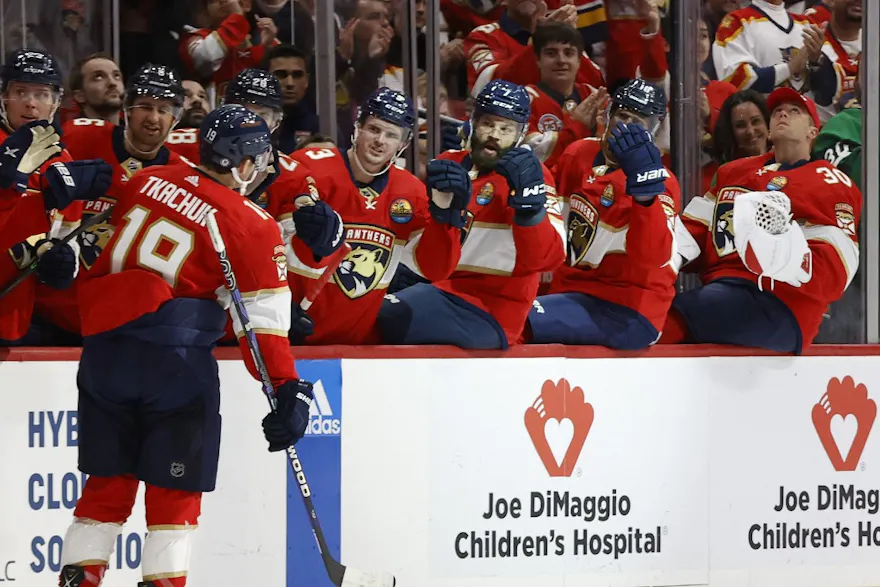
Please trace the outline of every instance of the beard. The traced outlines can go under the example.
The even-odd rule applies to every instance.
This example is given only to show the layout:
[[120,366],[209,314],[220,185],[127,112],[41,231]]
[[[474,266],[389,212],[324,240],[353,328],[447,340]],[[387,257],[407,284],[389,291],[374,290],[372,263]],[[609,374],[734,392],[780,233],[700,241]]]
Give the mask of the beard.
[[199,128],[207,114],[204,110],[198,109],[191,109],[185,111],[182,115],[179,123],[177,126],[180,128]]
[[[514,148],[513,144],[503,148],[496,141],[482,141],[476,136],[472,136],[471,141],[471,157],[474,165],[481,171],[489,171],[493,170],[500,159],[506,154]],[[494,152],[487,152],[486,148],[491,148]]]

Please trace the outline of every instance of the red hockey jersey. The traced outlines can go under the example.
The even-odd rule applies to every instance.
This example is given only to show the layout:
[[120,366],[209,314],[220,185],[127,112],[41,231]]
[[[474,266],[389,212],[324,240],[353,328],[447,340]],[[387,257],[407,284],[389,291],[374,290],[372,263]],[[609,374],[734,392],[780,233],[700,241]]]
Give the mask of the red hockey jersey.
[[[707,283],[720,278],[743,278],[758,284],[760,278],[745,267],[736,251],[732,223],[734,202],[737,195],[745,192],[781,190],[790,197],[793,218],[801,224],[812,253],[812,280],[798,288],[782,282],[771,283],[764,279],[763,288],[769,288],[792,311],[801,328],[805,349],[817,334],[823,315],[829,304],[839,299],[857,271],[859,259],[857,230],[861,211],[861,193],[847,175],[825,160],[811,161],[792,168],[775,163],[773,152],[766,155],[736,160],[720,167],[711,192],[692,200],[681,215],[683,224],[701,249],[692,269],[699,271],[702,282]],[[683,256],[690,258],[685,244],[681,242]]]
[[165,146],[171,151],[193,163],[198,164],[200,158],[199,151],[199,129],[195,128],[174,129],[169,135],[166,141]]
[[[111,223],[115,228],[106,253],[100,256],[83,284],[80,298],[83,335],[88,336],[118,328],[176,298],[215,300],[224,308],[230,308],[231,297],[226,289],[222,271],[206,227],[207,216],[214,210],[245,306],[272,380],[276,386],[297,376],[288,340],[291,301],[283,245],[275,220],[259,207],[189,165],[173,165],[148,170],[132,179],[118,196]],[[260,379],[244,339],[241,323],[234,317],[233,322],[247,367],[255,378]]]
[[569,96],[562,96],[543,84],[526,86],[531,99],[530,117],[525,142],[528,143],[549,169],[554,170],[558,159],[569,145],[574,141],[594,135],[588,127],[570,116],[573,109],[596,90],[587,84],[576,84],[573,93]]
[[182,35],[179,52],[182,60],[186,67],[193,72],[209,77],[216,86],[218,96],[222,96],[225,92],[226,83],[233,79],[237,73],[247,68],[259,67],[267,49],[262,45],[252,43],[252,31],[250,23],[245,15],[231,14],[225,18],[216,30],[203,28],[190,30]]
[[[523,85],[540,83],[541,77],[532,45],[527,43],[528,33],[503,28],[503,23],[508,22],[503,20],[488,25],[477,27],[465,38],[464,49],[467,62],[468,87],[472,95],[476,96],[491,79],[502,79]],[[585,83],[597,88],[605,84],[600,68],[583,52],[576,82]]]
[[[0,288],[16,278],[21,270],[31,262],[32,258],[22,243],[26,241],[32,244],[45,237],[62,238],[78,227],[82,219],[83,202],[77,200],[63,210],[46,214],[42,194],[47,185],[42,176],[48,166],[60,161],[72,161],[69,151],[65,150],[45,163],[29,177],[27,193],[20,195],[12,188],[6,191],[10,199],[17,199],[15,205],[8,210],[6,224],[0,232],[0,251]],[[33,316],[39,282],[32,275],[8,294],[0,304],[0,340],[16,340],[22,338],[27,332]],[[0,144],[8,137],[8,130],[0,126]],[[75,242],[70,245],[77,251],[79,247]]]
[[660,331],[675,293],[676,272],[675,268],[675,218],[680,205],[680,192],[678,183],[672,172],[666,182],[666,191],[647,206],[638,205],[626,192],[626,177],[622,169],[607,166],[599,139],[589,138],[571,145],[560,159],[557,175],[567,227],[568,240],[567,263],[555,271],[549,293],[578,292],[628,307],[644,316]]
[[[297,161],[307,165],[323,199],[342,216],[345,227],[345,240],[352,248],[309,311],[315,325],[314,334],[306,339],[306,344],[369,344],[378,342],[375,323],[383,298],[406,248],[414,262],[408,265],[433,282],[447,278],[459,262],[460,248],[460,231],[444,224],[435,223],[429,212],[425,186],[409,172],[393,166],[386,175],[366,186],[354,184],[349,171],[347,155],[336,150],[315,148],[293,152]],[[310,250],[295,238],[287,249],[291,288],[296,301],[301,300],[310,281],[322,277],[326,260],[316,261]]]
[[830,21],[832,16],[829,7],[824,4],[817,4],[817,5],[807,9],[804,14],[811,22],[817,26],[819,26]]
[[[520,226],[514,223],[514,210],[506,204],[510,189],[505,179],[495,172],[478,175],[476,170],[469,171],[473,182],[472,198],[468,207],[469,222],[465,229],[460,260],[450,278],[433,282],[436,287],[460,298],[492,315],[503,329],[510,345],[521,343],[523,330],[528,313],[537,294],[541,273],[552,271],[564,261],[564,229],[552,174],[544,167],[548,214],[543,221],[533,226]],[[469,151],[446,151],[438,157],[461,162],[470,155]]]
[[[114,171],[111,185],[105,197],[85,203],[82,218],[87,219],[108,209],[115,204],[118,195],[130,179],[143,168],[180,162],[179,156],[162,147],[154,159],[145,162],[129,154],[125,147],[123,128],[99,119],[79,118],[64,124],[63,140],[76,160],[102,159],[113,167]],[[62,291],[43,286],[38,287],[37,312],[43,318],[69,332],[80,333],[78,301],[82,278],[78,278],[72,287]],[[92,267],[108,242],[112,233],[112,228],[108,222],[92,226],[80,236],[80,265],[85,271]]]

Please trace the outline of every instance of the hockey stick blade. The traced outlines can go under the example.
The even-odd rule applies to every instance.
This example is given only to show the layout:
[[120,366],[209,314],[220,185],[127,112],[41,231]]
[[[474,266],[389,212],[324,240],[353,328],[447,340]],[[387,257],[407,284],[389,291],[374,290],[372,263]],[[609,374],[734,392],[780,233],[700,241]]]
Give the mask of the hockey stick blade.
[[[331,555],[318,516],[311,499],[312,493],[301,462],[294,446],[289,446],[286,452],[290,468],[300,490],[315,540],[327,573],[332,583],[338,587],[394,587],[396,582],[391,575],[373,575],[354,570],[349,570]],[[253,330],[230,262],[227,255],[226,247],[216,220],[216,212],[212,211],[207,217],[207,227],[214,249],[217,254],[232,301],[232,308],[238,317],[250,352],[261,379],[263,389],[272,411],[276,410],[275,391]],[[359,580],[373,582],[355,582]],[[386,582],[376,582],[382,580]]]
[[[67,235],[60,240],[60,244],[66,244],[88,229],[109,219],[112,214],[112,207],[96,215],[91,216],[87,221],[82,223]],[[35,258],[8,284],[0,291],[0,299],[3,298],[35,272],[38,266],[39,258],[35,254]]]

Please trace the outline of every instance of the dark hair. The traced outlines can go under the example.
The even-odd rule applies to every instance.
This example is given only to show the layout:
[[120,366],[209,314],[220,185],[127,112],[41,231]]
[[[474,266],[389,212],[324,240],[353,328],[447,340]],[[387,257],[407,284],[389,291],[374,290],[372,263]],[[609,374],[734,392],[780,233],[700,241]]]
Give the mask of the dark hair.
[[337,144],[330,136],[315,133],[303,137],[296,142],[295,150],[301,150],[309,147],[310,145],[318,143],[328,143]]
[[82,89],[84,81],[83,71],[83,67],[92,60],[101,59],[105,59],[115,63],[113,56],[105,52],[97,52],[89,55],[78,61],[73,67],[68,78],[68,88],[71,93]]
[[736,159],[736,152],[738,147],[735,136],[732,114],[734,108],[745,103],[754,103],[759,110],[769,129],[770,113],[765,98],[754,90],[743,90],[735,93],[727,98],[721,108],[714,132],[713,141],[713,156],[718,163],[724,164]]
[[292,45],[286,44],[280,44],[269,49],[265,55],[261,65],[262,69],[269,71],[269,65],[272,60],[280,58],[297,58],[302,59],[308,71],[308,58],[305,52]]
[[541,52],[545,46],[551,43],[557,43],[570,45],[577,48],[579,54],[584,50],[583,39],[580,32],[569,24],[557,21],[549,21],[538,25],[532,37],[533,49],[536,55],[540,56]]

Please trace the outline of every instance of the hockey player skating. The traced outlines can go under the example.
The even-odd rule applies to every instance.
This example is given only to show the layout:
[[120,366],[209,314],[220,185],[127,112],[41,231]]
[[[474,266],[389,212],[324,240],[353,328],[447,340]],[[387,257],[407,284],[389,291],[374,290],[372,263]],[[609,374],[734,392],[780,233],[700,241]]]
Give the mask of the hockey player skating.
[[[306,344],[369,344],[377,342],[376,319],[384,294],[396,272],[405,248],[426,277],[433,280],[446,279],[458,263],[460,248],[459,219],[466,207],[466,199],[446,202],[447,214],[430,214],[424,185],[415,176],[392,164],[410,143],[416,115],[412,102],[401,93],[381,87],[367,98],[360,111],[351,148],[342,153],[336,149],[320,148],[293,152],[294,157],[306,166],[315,180],[322,199],[341,215],[345,223],[345,239],[352,249],[309,312],[314,322],[314,334],[306,339]],[[326,257],[316,258],[312,251],[298,245],[289,257],[291,287],[297,300],[302,298],[310,283],[323,275]]]
[[[563,225],[551,175],[529,148],[520,146],[530,114],[530,99],[524,87],[494,79],[480,92],[475,104],[469,150],[447,152],[428,164],[426,182],[431,196],[430,211],[436,221],[449,223],[463,231],[461,256],[455,271],[449,278],[413,285],[387,297],[379,314],[379,325],[385,344],[449,344],[471,349],[503,349],[520,341],[527,314],[537,293],[541,273],[554,270],[564,260]],[[421,261],[407,258],[407,265],[417,273],[424,266]]]
[[661,154],[652,139],[666,112],[666,99],[661,89],[638,78],[628,82],[613,94],[604,137],[584,139],[572,144],[561,157],[557,174],[558,188],[563,195],[568,237],[567,263],[554,272],[549,295],[539,296],[529,315],[530,343],[591,344],[623,349],[641,349],[656,342],[675,292],[676,271],[672,261],[674,257],[675,221],[680,199],[678,182],[661,161]]
[[774,148],[770,154],[737,160],[720,167],[712,189],[704,196],[693,199],[682,213],[678,242],[682,260],[700,274],[703,287],[676,295],[660,342],[698,342],[741,345],[797,354],[812,343],[828,305],[840,298],[857,271],[859,260],[857,229],[860,218],[862,195],[849,177],[827,160],[811,160],[811,146],[819,131],[819,117],[814,102],[789,88],[776,89],[766,102],[771,112],[770,137]]
[[[116,205],[111,221],[116,231],[84,284],[81,299],[85,341],[79,371],[79,469],[89,476],[63,544],[60,585],[70,587],[99,586],[119,532],[130,513],[140,481],[146,482],[147,535],[142,556],[143,587],[179,587],[185,585],[193,532],[197,528],[202,493],[215,488],[220,441],[219,388],[217,365],[211,351],[226,325],[230,296],[206,228],[207,214],[215,212],[265,362],[277,395],[277,409],[262,421],[270,452],[284,450],[304,435],[312,396],[311,383],[298,379],[286,333],[289,328],[291,296],[287,284],[284,250],[275,219],[240,195],[238,189],[266,165],[271,150],[268,128],[261,118],[239,106],[226,105],[209,114],[201,128],[201,166],[176,165],[146,170],[131,180]],[[250,373],[259,378],[246,344],[242,339],[243,356]],[[240,339],[243,335],[241,324],[233,315],[234,328]]]

